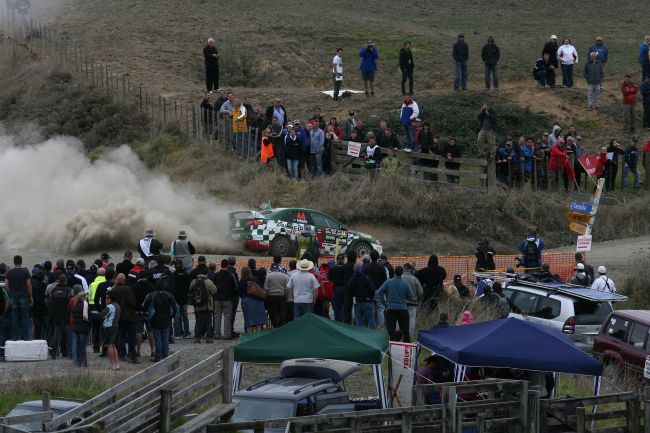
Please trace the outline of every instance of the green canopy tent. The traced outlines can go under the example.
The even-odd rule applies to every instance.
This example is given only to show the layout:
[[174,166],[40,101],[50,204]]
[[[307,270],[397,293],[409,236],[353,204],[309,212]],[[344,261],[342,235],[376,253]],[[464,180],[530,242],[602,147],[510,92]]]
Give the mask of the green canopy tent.
[[234,351],[235,373],[233,391],[238,390],[242,369],[242,363],[271,364],[279,364],[288,359],[303,358],[322,358],[348,361],[372,365],[379,394],[382,401],[382,406],[386,408],[386,398],[381,369],[383,355],[388,349],[388,335],[386,331],[361,328],[338,322],[313,314],[307,314],[281,327],[250,334],[242,334]]

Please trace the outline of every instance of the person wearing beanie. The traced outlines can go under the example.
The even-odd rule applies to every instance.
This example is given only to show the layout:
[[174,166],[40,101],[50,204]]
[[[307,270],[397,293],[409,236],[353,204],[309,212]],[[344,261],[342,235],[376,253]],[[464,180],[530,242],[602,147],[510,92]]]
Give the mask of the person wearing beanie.
[[606,291],[613,293],[616,293],[617,290],[614,283],[612,279],[607,276],[607,270],[605,266],[601,265],[598,268],[599,277],[595,279],[591,287],[593,290]]

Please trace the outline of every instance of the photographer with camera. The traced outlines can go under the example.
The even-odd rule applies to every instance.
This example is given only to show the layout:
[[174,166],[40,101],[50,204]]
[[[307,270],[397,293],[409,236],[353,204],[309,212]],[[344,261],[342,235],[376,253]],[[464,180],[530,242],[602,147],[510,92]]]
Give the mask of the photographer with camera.
[[378,51],[373,42],[368,40],[362,47],[359,53],[359,57],[362,59],[360,69],[364,83],[365,96],[374,96],[374,76],[377,69],[376,59],[378,58]]

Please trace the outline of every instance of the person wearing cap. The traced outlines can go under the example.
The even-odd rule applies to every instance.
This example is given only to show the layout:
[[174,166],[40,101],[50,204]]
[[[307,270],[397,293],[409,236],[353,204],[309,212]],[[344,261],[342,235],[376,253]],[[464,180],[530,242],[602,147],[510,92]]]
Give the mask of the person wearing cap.
[[462,283],[462,279],[461,275],[457,274],[455,274],[453,280],[453,284],[457,291],[460,298],[467,298],[470,296],[470,292],[468,287]]
[[336,53],[332,60],[332,67],[331,69],[334,88],[333,99],[336,101],[340,101],[339,94],[340,90],[343,80],[343,58],[342,60],[343,52],[343,48],[338,47]]
[[490,74],[492,77],[492,84],[495,91],[498,91],[498,62],[500,58],[500,48],[495,44],[493,35],[487,38],[487,43],[482,47],[481,57],[484,63],[484,71],[485,87],[484,91],[486,92],[490,90]]
[[468,45],[465,41],[464,34],[460,33],[457,38],[457,40],[454,44],[452,50],[452,56],[455,62],[454,91],[465,90],[467,89],[467,80],[468,68],[467,64],[469,56],[469,50]]
[[100,256],[101,263],[101,267],[105,269],[111,264],[112,264],[111,257],[108,253],[102,253]]
[[153,229],[147,229],[144,234],[144,238],[139,241],[137,249],[141,256],[145,260],[145,264],[148,264],[148,261],[151,260],[160,255],[163,248],[163,244],[157,239],[155,239],[155,233]]
[[191,273],[192,267],[194,261],[193,256],[196,253],[195,248],[192,243],[188,240],[188,236],[186,230],[179,230],[177,239],[171,243],[169,255],[173,258],[174,261],[181,260],[183,269],[187,273]]
[[597,59],[601,64],[604,67],[608,60],[608,48],[606,44],[604,44],[604,38],[601,36],[597,36],[593,45],[589,49],[588,53],[589,55],[594,52],[597,53]]
[[593,290],[606,291],[613,293],[616,293],[617,289],[612,279],[607,276],[607,270],[605,266],[602,265],[598,267],[598,271],[599,277],[595,279],[591,287]]
[[585,273],[585,267],[583,263],[577,263],[574,269],[575,273],[572,277],[570,281],[571,284],[577,285],[585,287],[591,287],[589,276]]
[[213,38],[208,38],[207,44],[203,49],[203,53],[205,62],[206,84],[206,89],[209,93],[219,88],[219,52],[215,45],[215,42]]
[[368,40],[360,49],[359,56],[361,59],[360,69],[364,86],[365,96],[374,96],[374,85],[375,73],[377,70],[377,66],[376,61],[378,57],[378,51],[373,42]]
[[404,130],[407,150],[417,152],[416,141],[416,136],[414,123],[420,113],[418,105],[412,98],[411,95],[406,94],[403,98],[403,103],[400,110],[400,122]]
[[406,300],[407,309],[409,316],[409,335],[415,336],[415,330],[417,314],[419,305],[421,305],[423,297],[423,289],[421,284],[414,274],[414,268],[412,264],[408,262],[403,264],[404,271],[402,278],[409,285],[416,298]]
[[314,264],[309,260],[303,259],[297,262],[297,272],[292,275],[287,283],[287,287],[292,290],[294,302],[293,307],[293,317],[296,319],[306,314],[313,312],[313,306],[317,298],[317,291],[320,286],[315,276],[309,272],[313,268]]
[[122,273],[127,276],[134,265],[132,261],[133,257],[133,253],[128,249],[124,254],[122,262],[118,263],[115,267],[115,271],[118,273]]
[[403,333],[402,342],[410,342],[409,323],[409,316],[406,302],[409,300],[415,300],[417,299],[410,286],[402,277],[405,269],[401,266],[395,267],[395,277],[385,281],[376,292],[375,297],[378,301],[386,307],[384,312],[386,328],[392,341],[398,341],[396,336],[397,324]]
[[285,108],[282,104],[280,98],[275,98],[273,104],[267,108],[265,112],[267,119],[272,119],[274,116],[277,117],[279,125],[283,126],[289,121],[289,117]]
[[542,51],[542,58],[545,54],[549,54],[549,61],[550,65],[546,70],[546,84],[551,88],[555,87],[555,77],[556,71],[559,66],[557,57],[558,45],[557,40],[558,40],[557,36],[553,34],[550,38],[545,44]]
[[409,84],[409,90],[408,94],[413,95],[413,73],[414,67],[413,54],[411,48],[411,41],[406,41],[403,46],[400,50],[399,55],[399,66],[402,74],[401,83],[401,88],[402,96],[406,95],[405,86],[408,78]]
[[603,64],[598,59],[598,53],[594,51],[589,54],[589,61],[584,64],[583,76],[587,83],[587,89],[588,93],[587,106],[589,112],[595,104],[595,110],[600,110],[601,100],[601,87],[604,76]]
[[[448,142],[442,154],[446,157],[445,168],[448,170],[456,170],[456,171],[460,169],[460,163],[456,162],[452,162],[453,160],[462,157],[462,147],[457,144],[457,139],[453,136],[448,137]],[[458,184],[460,183],[460,177],[455,175],[449,175],[448,173],[447,178],[448,182]]]

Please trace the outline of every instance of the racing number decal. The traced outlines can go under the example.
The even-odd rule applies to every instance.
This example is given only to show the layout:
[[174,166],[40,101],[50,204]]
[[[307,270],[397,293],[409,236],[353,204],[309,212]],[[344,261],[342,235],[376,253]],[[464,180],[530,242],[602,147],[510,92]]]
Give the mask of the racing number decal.
[[[296,217],[296,219],[297,223],[302,224],[304,224],[303,225],[308,223],[306,215],[304,212],[297,212]],[[304,229],[304,226],[303,227]]]

